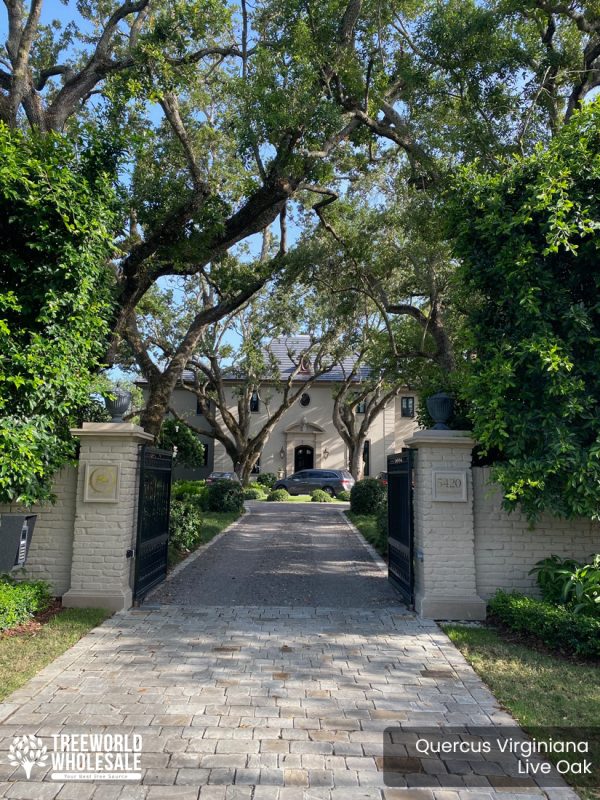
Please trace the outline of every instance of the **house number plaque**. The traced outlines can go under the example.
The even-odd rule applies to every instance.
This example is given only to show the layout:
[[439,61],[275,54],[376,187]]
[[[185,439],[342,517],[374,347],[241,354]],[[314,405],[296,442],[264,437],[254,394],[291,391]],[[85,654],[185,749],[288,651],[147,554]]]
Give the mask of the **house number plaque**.
[[433,470],[433,495],[432,500],[439,502],[467,502],[467,475],[466,471],[454,470]]

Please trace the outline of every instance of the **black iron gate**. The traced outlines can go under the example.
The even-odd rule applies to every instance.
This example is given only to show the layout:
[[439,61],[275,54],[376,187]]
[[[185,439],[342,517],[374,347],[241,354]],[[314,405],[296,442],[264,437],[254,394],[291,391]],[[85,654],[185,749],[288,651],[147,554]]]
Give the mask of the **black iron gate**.
[[389,580],[402,595],[408,606],[413,606],[413,463],[414,451],[406,448],[400,453],[388,457],[387,464],[388,498],[388,572]]
[[134,588],[134,599],[139,600],[152,588],[165,579],[167,570],[172,462],[172,452],[144,446],[140,453],[140,482]]

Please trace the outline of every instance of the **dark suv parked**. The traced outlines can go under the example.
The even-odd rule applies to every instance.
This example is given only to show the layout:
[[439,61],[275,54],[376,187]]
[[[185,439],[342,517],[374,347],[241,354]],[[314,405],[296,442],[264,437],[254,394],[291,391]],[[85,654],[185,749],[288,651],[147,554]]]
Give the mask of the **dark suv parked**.
[[321,489],[332,496],[336,496],[344,490],[349,491],[356,482],[348,470],[307,469],[299,471],[288,477],[277,481],[274,485],[274,489],[284,488],[292,495],[310,494],[317,489]]

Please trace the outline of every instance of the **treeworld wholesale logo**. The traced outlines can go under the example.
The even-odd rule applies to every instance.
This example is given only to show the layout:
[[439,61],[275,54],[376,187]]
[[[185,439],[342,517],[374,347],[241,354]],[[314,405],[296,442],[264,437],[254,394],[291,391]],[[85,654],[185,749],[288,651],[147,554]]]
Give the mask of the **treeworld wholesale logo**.
[[79,780],[117,780],[122,781],[141,780],[142,735],[98,734],[58,734],[52,736],[53,747],[50,751],[42,740],[34,735],[15,736],[9,748],[8,758],[10,765],[22,767],[28,780],[32,777],[34,767],[47,767],[49,762],[52,770],[51,779],[60,781]]

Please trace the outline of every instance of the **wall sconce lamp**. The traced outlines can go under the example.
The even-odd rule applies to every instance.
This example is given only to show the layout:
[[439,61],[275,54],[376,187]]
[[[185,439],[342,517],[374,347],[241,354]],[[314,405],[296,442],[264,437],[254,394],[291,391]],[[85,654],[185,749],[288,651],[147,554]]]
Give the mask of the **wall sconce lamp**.
[[329,452],[327,448],[326,446],[323,452],[323,458],[326,459],[329,457]]
[[285,459],[286,453],[284,447],[282,447],[279,453],[280,458],[283,460]]

